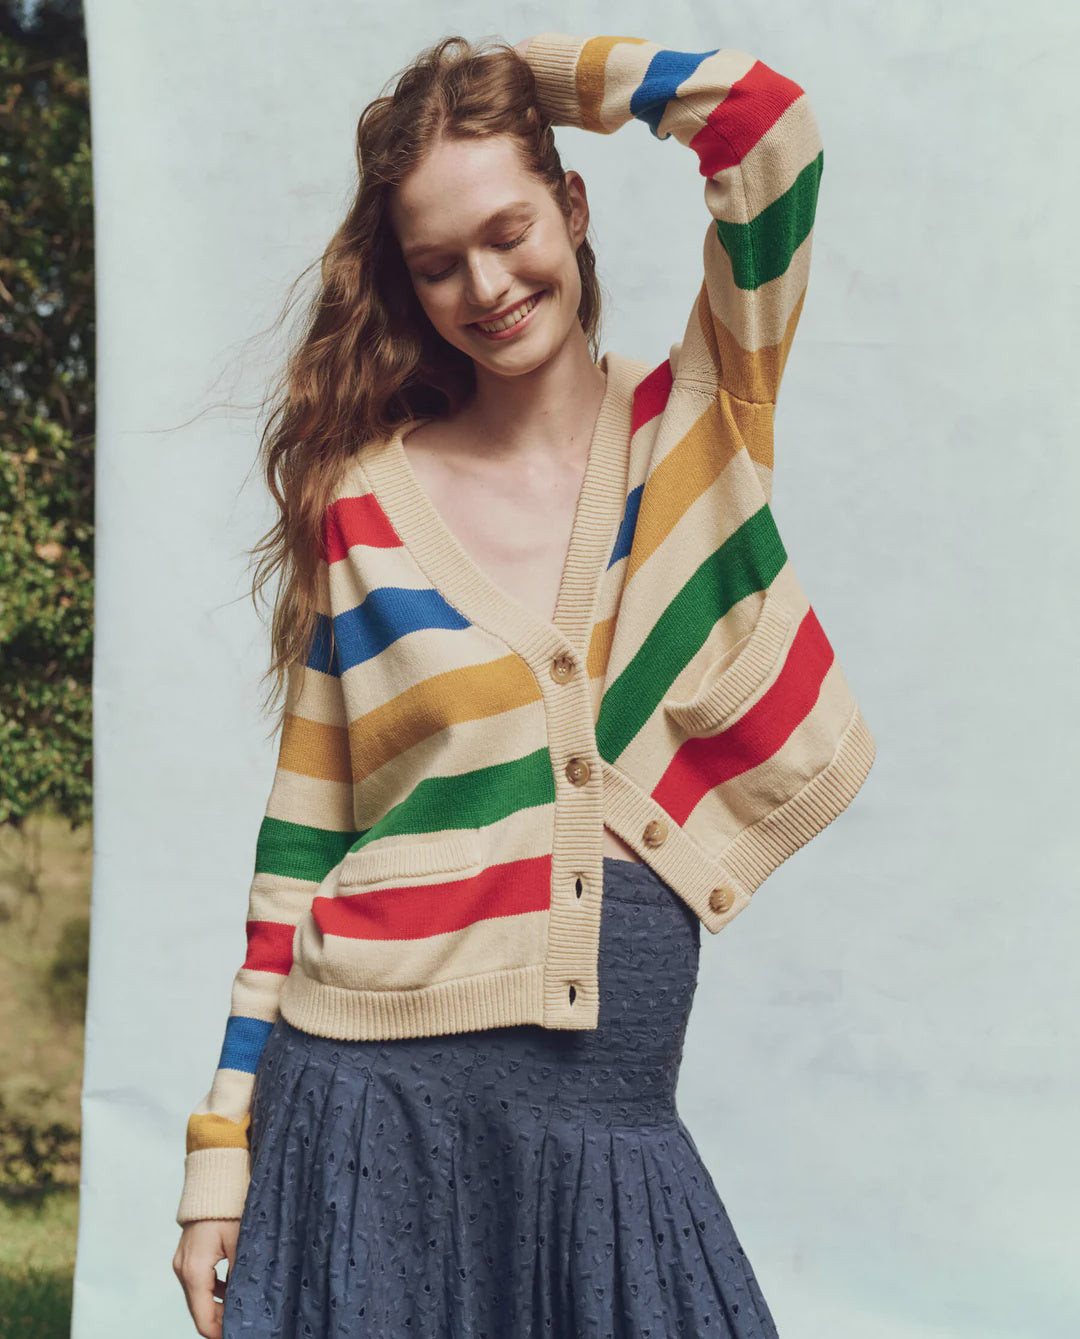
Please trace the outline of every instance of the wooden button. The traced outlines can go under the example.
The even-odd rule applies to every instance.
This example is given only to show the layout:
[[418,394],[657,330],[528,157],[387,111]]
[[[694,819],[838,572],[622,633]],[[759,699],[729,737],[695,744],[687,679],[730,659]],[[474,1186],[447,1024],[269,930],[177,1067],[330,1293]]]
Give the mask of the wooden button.
[[668,833],[668,825],[662,820],[652,820],[643,828],[642,839],[648,847],[657,847],[664,842]]
[[735,896],[734,891],[730,886],[723,885],[712,890],[709,900],[709,904],[712,910],[717,913],[726,912],[732,906]]
[[557,682],[567,682],[573,675],[575,664],[573,657],[566,653],[561,653],[552,660],[549,671],[551,678]]
[[574,785],[584,785],[588,780],[591,774],[591,770],[587,760],[579,757],[573,757],[567,763],[565,771],[568,778]]

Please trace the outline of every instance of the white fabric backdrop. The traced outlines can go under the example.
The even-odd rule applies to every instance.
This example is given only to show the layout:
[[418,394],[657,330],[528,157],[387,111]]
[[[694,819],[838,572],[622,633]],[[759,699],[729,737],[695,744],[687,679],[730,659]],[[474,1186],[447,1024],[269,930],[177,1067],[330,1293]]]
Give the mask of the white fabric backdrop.
[[[92,0],[88,7],[98,256],[99,394],[95,868],[75,1337],[194,1335],[172,1267],[187,1115],[211,1082],[243,943],[246,894],[276,747],[257,708],[266,637],[245,595],[244,551],[273,520],[256,472],[254,415],[203,408],[223,399],[250,405],[264,390],[280,346],[243,344],[275,317],[289,282],[323,249],[350,193],[354,120],[388,76],[443,34],[626,33],[697,51],[728,44],[749,51],[808,88],[823,131],[825,161],[809,294],[780,397],[774,506],[782,535],[852,682],[880,749],[868,783],[844,816],[766,881],[750,911],[715,939],[707,935],[678,1098],[786,1339],[983,1339],[1080,1334],[1077,1141],[1077,854],[1073,818],[1077,699],[1075,374],[1068,361],[1077,330],[1076,155],[1064,132],[1080,22],[1064,3],[828,3],[618,5],[458,4],[447,18],[432,0],[402,8],[351,3]],[[658,362],[681,332],[696,293],[707,213],[693,156],[633,122],[611,137],[559,129],[563,159],[586,177],[608,306],[603,347]]]

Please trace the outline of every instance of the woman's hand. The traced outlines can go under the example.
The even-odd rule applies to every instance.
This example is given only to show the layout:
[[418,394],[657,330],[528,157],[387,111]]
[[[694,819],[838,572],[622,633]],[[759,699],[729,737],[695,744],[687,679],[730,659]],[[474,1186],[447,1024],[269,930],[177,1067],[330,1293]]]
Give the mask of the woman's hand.
[[206,1339],[222,1339],[222,1304],[227,1284],[216,1277],[216,1265],[227,1258],[230,1274],[233,1264],[241,1219],[201,1219],[185,1224],[173,1261],[173,1268],[183,1287],[188,1307],[198,1333]]

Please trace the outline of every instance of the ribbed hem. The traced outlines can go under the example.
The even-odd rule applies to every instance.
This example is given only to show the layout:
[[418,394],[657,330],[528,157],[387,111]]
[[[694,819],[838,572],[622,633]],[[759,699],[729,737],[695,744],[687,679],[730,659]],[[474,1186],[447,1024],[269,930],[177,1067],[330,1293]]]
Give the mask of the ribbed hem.
[[221,1148],[199,1150],[186,1155],[184,1187],[175,1221],[181,1225],[199,1219],[238,1219],[242,1217],[250,1176],[250,1155],[247,1149]]
[[819,833],[845,809],[863,784],[875,757],[876,745],[860,710],[856,704],[831,762],[786,803],[737,835],[724,852],[724,862],[749,891],[755,890],[775,868]]
[[[664,808],[618,768],[604,761],[605,821],[660,876],[695,913],[710,933],[717,934],[749,905],[753,894],[770,872],[837,817],[856,794],[872,765],[876,746],[856,705],[831,761],[789,801],[761,821],[743,830],[726,846],[720,858],[707,853],[681,826],[672,823]],[[666,836],[658,847],[647,847],[641,837],[647,826],[659,823]],[[732,898],[725,912],[715,911],[710,901],[715,890],[723,891]]]
[[546,32],[532,38],[526,51],[525,59],[533,71],[536,81],[538,102],[543,113],[554,125],[581,126],[581,104],[576,81],[577,58],[590,37]]
[[[281,991],[281,1014],[291,1025],[313,1034],[339,1040],[383,1040],[442,1035],[507,1025],[544,1023],[544,964],[537,964],[406,990],[369,990],[349,989],[321,983],[305,975],[299,963],[294,963]],[[578,1027],[595,1028],[596,1019],[583,1010]]]

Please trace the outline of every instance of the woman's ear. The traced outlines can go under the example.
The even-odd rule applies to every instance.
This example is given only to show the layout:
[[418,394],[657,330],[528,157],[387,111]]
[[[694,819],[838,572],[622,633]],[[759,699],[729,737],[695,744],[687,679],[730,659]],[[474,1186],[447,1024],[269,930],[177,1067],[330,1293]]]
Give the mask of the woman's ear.
[[567,221],[567,227],[576,251],[586,236],[589,223],[589,211],[585,183],[580,174],[573,170],[568,170],[563,174],[571,205],[571,214]]

